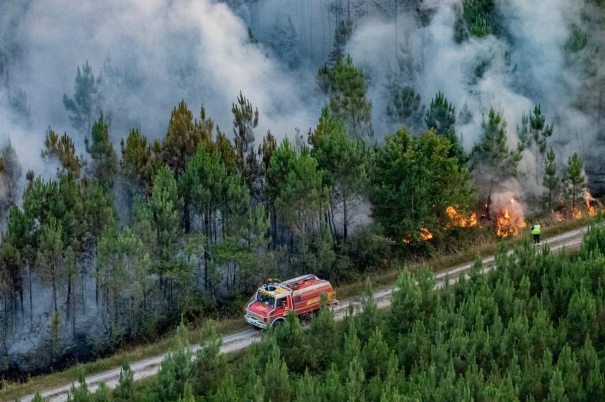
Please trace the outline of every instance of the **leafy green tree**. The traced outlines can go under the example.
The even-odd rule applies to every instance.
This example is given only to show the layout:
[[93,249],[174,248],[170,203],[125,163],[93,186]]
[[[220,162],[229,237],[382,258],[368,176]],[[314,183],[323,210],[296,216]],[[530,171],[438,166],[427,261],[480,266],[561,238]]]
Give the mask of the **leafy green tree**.
[[308,370],[306,370],[303,377],[299,381],[297,388],[296,394],[295,401],[299,402],[303,402],[316,401],[320,399],[319,392],[317,387],[316,380],[310,375]]
[[456,120],[455,108],[448,101],[442,92],[438,92],[436,96],[432,101],[426,113],[425,122],[429,129],[433,129],[437,133],[443,135],[453,130]]
[[[200,348],[196,351],[192,369],[192,384],[197,395],[207,395],[209,390],[216,389],[220,385],[222,388],[222,381],[227,370],[225,357],[220,351],[222,344],[222,339],[214,327],[210,325],[205,328],[200,341]],[[228,387],[223,391],[225,395],[230,392],[230,388]],[[232,384],[233,378],[230,379]],[[225,386],[231,385],[227,383]]]
[[324,400],[339,401],[346,401],[345,390],[342,384],[339,372],[336,368],[336,364],[332,362],[332,365],[328,371],[325,376],[325,381],[320,389],[322,393]]
[[546,400],[548,402],[565,402],[570,401],[565,393],[564,385],[561,373],[558,369],[554,369],[552,377],[550,381],[548,397]]
[[353,23],[351,19],[344,19],[338,23],[338,26],[336,27],[334,35],[333,48],[332,52],[330,54],[330,61],[335,64],[341,61],[344,57],[344,51],[345,47],[352,35],[353,29]]
[[566,190],[567,196],[572,206],[572,211],[576,211],[576,203],[581,196],[582,196],[585,189],[586,179],[584,172],[584,163],[581,157],[575,152],[568,160],[567,168],[564,177],[564,182],[566,186]]
[[80,368],[78,371],[78,386],[72,383],[68,397],[68,402],[87,402],[92,401],[92,397],[88,388],[85,378],[84,370]]
[[149,195],[151,192],[152,184],[155,168],[154,159],[150,145],[148,145],[146,136],[142,135],[137,129],[132,129],[129,134],[125,143],[123,138],[121,141],[121,149],[122,159],[120,162],[121,172],[129,179],[135,182],[139,188]]
[[[482,122],[483,134],[481,140],[474,148],[470,156],[470,164],[473,174],[475,180],[486,196],[491,195],[494,189],[505,180],[517,176],[519,163],[522,157],[521,153],[522,149],[521,145],[518,145],[517,149],[510,149],[507,142],[506,123],[500,113],[497,113],[491,108],[487,119]],[[489,175],[484,173],[489,171]]]
[[249,190],[252,197],[258,199],[260,185],[259,181],[261,177],[260,172],[260,166],[253,145],[255,141],[254,129],[258,126],[259,115],[258,110],[254,108],[248,99],[240,92],[237,103],[232,104],[234,142],[237,158],[237,166]]
[[57,167],[57,176],[60,177],[64,175],[75,179],[80,177],[80,173],[83,164],[80,158],[76,155],[75,146],[72,139],[65,133],[64,135],[60,137],[49,127],[45,140],[45,150],[41,152],[43,158],[49,157],[57,159],[61,165],[61,168]]
[[[182,201],[178,193],[177,183],[171,171],[168,167],[161,167],[154,179],[154,186],[152,194],[148,202],[148,206],[151,217],[152,228],[155,233],[154,250],[154,254],[158,257],[155,262],[157,273],[164,279],[179,277],[183,278],[187,277],[178,273],[185,267],[178,262],[176,258],[180,243],[181,227],[180,227],[182,207]],[[168,301],[170,298],[171,285],[167,289],[163,289],[169,293],[167,299]],[[172,280],[170,279],[167,283],[171,284]]]
[[118,383],[112,394],[113,400],[117,402],[133,401],[135,392],[134,383],[134,375],[127,361],[125,361],[122,366],[120,373]]
[[112,402],[113,400],[111,391],[109,387],[103,382],[101,382],[98,387],[95,393],[91,395],[92,397],[92,401],[95,402]]
[[231,372],[227,372],[220,384],[217,391],[212,400],[215,402],[228,402],[235,401],[239,400],[236,386],[235,385],[233,376]]
[[86,151],[90,154],[92,161],[90,168],[92,175],[104,186],[108,188],[113,188],[114,178],[118,170],[118,160],[109,136],[109,129],[104,119],[102,112],[99,118],[93,125],[90,140],[88,136],[85,139]]
[[248,375],[247,381],[245,385],[244,396],[245,400],[249,402],[262,402],[266,401],[265,396],[265,390],[261,379],[254,370],[249,370]]
[[543,181],[543,185],[546,187],[547,191],[546,195],[547,207],[549,211],[552,211],[552,206],[555,196],[558,191],[560,184],[560,179],[557,174],[557,168],[555,160],[555,154],[552,148],[546,153],[545,162],[545,171]]
[[49,223],[41,228],[40,243],[37,259],[38,269],[41,274],[44,281],[52,286],[52,298],[54,311],[58,312],[58,299],[60,290],[64,276],[63,272],[64,268],[63,241],[62,243],[63,230],[62,226],[53,216]]
[[366,92],[366,84],[362,71],[354,66],[352,58],[349,56],[344,60],[338,61],[333,71],[333,90],[331,91],[329,104],[331,112],[345,123],[349,135],[355,139],[366,140],[373,136],[371,125],[372,115],[372,102],[367,99]]
[[160,366],[154,386],[154,390],[157,400],[166,401],[177,401],[184,394],[186,385],[191,377],[193,361],[192,360],[193,354],[188,339],[188,331],[185,325],[181,322],[178,328],[176,337],[177,341],[176,345],[166,358],[165,357]]
[[82,134],[90,133],[93,120],[100,110],[100,104],[101,96],[98,89],[98,82],[95,78],[91,67],[86,59],[85,63],[82,67],[82,71],[78,65],[75,81],[75,91],[72,99],[65,94],[63,96],[63,103],[65,108],[71,115],[69,118],[72,126]]
[[425,122],[429,129],[429,130],[433,130],[438,134],[445,136],[451,142],[452,146],[450,150],[450,156],[458,157],[457,158],[462,161],[465,156],[460,144],[454,128],[456,121],[455,109],[452,104],[450,104],[442,92],[438,92],[436,96],[432,101],[427,111],[426,110]]
[[391,303],[391,313],[388,318],[388,323],[392,336],[396,336],[400,334],[406,335],[411,331],[413,323],[420,317],[421,311],[421,292],[412,276],[408,270],[404,270],[399,276],[397,283],[397,288],[393,293]]
[[22,168],[15,150],[12,145],[10,139],[6,143],[6,144],[0,147],[0,182],[2,185],[4,190],[0,193],[0,218],[5,218],[5,215],[9,208],[13,206],[18,196],[17,191],[22,172]]
[[496,9],[496,2],[493,0],[463,0],[463,15],[471,35],[480,38],[485,37],[493,33],[496,34],[500,34],[502,29],[498,20],[498,15]]
[[287,367],[280,354],[280,350],[277,346],[273,346],[270,356],[265,369],[264,383],[265,387],[265,395],[269,400],[282,401],[290,400],[291,392],[291,387]]
[[[402,129],[393,135],[387,136],[385,146],[377,151],[373,160],[372,187],[370,197],[372,204],[372,214],[375,220],[384,227],[385,234],[406,244],[418,245],[428,231],[437,239],[442,238],[447,219],[446,210],[449,205],[456,205],[462,210],[467,210],[474,201],[474,189],[470,182],[470,177],[466,169],[460,166],[457,159],[448,156],[451,145],[449,141],[431,131],[423,135],[411,139],[408,130]],[[450,183],[444,187],[442,183]]]
[[172,110],[167,132],[166,136],[161,145],[161,156],[163,163],[167,165],[172,171],[175,178],[178,179],[184,172],[189,158],[193,156],[202,142],[208,147],[211,145],[211,136],[214,124],[211,120],[206,118],[206,113],[204,108],[201,109],[201,121],[194,121],[193,114],[188,108],[184,100]]
[[330,190],[330,203],[333,212],[342,212],[342,230],[343,244],[347,239],[350,225],[354,220],[354,213],[362,201],[362,196],[367,189],[368,179],[365,166],[369,154],[363,142],[359,140],[352,140],[348,138],[343,122],[331,116],[328,109],[324,108],[317,128],[308,140],[314,145],[310,155],[316,158],[319,169],[325,171],[324,182]]
[[393,119],[396,123],[404,125],[414,131],[420,130],[423,126],[425,114],[425,107],[422,103],[420,94],[416,93],[410,86],[401,87],[397,82],[391,82],[388,87],[390,95],[390,102],[387,106],[387,115]]
[[[272,190],[275,195],[275,206],[278,213],[283,219],[287,227],[294,232],[305,235],[310,234],[319,211],[325,204],[327,196],[327,190],[323,183],[324,171],[318,169],[318,162],[310,153],[308,149],[303,149],[301,155],[296,157],[289,141],[284,140],[278,148],[272,159],[269,174],[271,184],[275,183],[277,187]],[[286,161],[286,167],[281,162],[282,155],[293,159]]]

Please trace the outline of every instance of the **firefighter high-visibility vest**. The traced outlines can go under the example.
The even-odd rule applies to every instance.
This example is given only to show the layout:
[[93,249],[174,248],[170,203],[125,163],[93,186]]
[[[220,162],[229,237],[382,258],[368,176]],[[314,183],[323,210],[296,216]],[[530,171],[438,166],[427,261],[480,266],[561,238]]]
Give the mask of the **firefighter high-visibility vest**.
[[536,235],[539,234],[540,234],[540,225],[534,225],[532,229],[532,234]]

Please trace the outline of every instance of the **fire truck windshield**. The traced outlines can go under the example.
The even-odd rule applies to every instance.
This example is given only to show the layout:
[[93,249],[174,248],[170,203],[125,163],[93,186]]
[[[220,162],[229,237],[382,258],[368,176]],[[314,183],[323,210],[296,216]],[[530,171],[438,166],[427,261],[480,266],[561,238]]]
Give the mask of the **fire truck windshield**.
[[273,296],[263,293],[259,291],[257,295],[257,301],[261,302],[267,305],[267,306],[274,307],[275,305],[275,299]]

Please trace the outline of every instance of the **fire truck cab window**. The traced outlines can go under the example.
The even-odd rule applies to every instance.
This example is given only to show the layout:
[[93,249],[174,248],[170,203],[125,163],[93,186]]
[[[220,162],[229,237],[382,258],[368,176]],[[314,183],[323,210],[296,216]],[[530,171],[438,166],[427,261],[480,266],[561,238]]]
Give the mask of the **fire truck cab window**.
[[275,298],[270,295],[265,294],[260,292],[258,292],[257,297],[257,301],[261,302],[269,306],[273,307],[275,304]]
[[282,299],[278,299],[277,303],[277,307],[279,308],[284,307],[287,305],[287,301],[286,298],[280,298]]

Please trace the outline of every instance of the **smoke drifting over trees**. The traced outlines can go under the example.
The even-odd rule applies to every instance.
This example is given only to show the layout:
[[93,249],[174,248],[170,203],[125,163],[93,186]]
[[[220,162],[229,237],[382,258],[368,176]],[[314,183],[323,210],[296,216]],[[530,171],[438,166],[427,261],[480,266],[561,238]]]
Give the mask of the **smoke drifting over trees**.
[[[2,253],[6,276],[0,278],[0,293],[10,286],[17,296],[2,308],[15,313],[1,323],[18,335],[0,338],[0,356],[20,356],[19,365],[30,368],[40,364],[27,361],[28,351],[48,347],[50,362],[60,354],[61,341],[76,333],[93,333],[97,327],[114,337],[134,335],[136,316],[179,300],[179,290],[198,287],[215,297],[221,284],[234,291],[243,291],[283,258],[290,266],[348,278],[346,253],[363,241],[382,255],[392,240],[368,230],[346,243],[367,201],[371,188],[394,178],[384,164],[381,178],[361,165],[374,141],[401,166],[421,166],[412,160],[399,160],[398,150],[408,149],[421,155],[428,144],[439,144],[435,155],[444,171],[439,177],[458,177],[466,190],[467,166],[488,167],[473,173],[483,198],[496,191],[537,198],[548,190],[548,210],[562,186],[571,187],[575,204],[587,175],[592,190],[605,191],[605,169],[600,159],[605,147],[601,116],[605,110],[603,56],[605,11],[590,0],[327,0],[157,0],[126,3],[122,1],[8,0],[0,2],[0,135],[4,136],[0,193],[2,225],[12,222]],[[433,223],[437,242],[448,216],[423,206],[392,224],[389,234],[421,242],[425,223]],[[44,224],[38,237],[46,252],[31,249],[27,239],[15,235]],[[383,206],[381,220],[393,219],[389,190],[372,194]],[[56,209],[48,213],[32,194],[54,200]],[[473,190],[449,198],[469,207]],[[307,149],[300,133],[309,132],[312,149]],[[232,259],[244,239],[248,249]],[[285,257],[280,246],[300,253]],[[189,273],[178,255],[194,265]],[[431,182],[417,192],[429,195]],[[430,127],[437,133],[418,139]],[[249,258],[258,249],[272,252]],[[366,266],[377,261],[364,253]],[[408,183],[422,183],[421,177],[410,177]],[[183,233],[196,235],[181,243]],[[88,226],[76,222],[85,215]],[[573,161],[574,171],[563,178]]]

